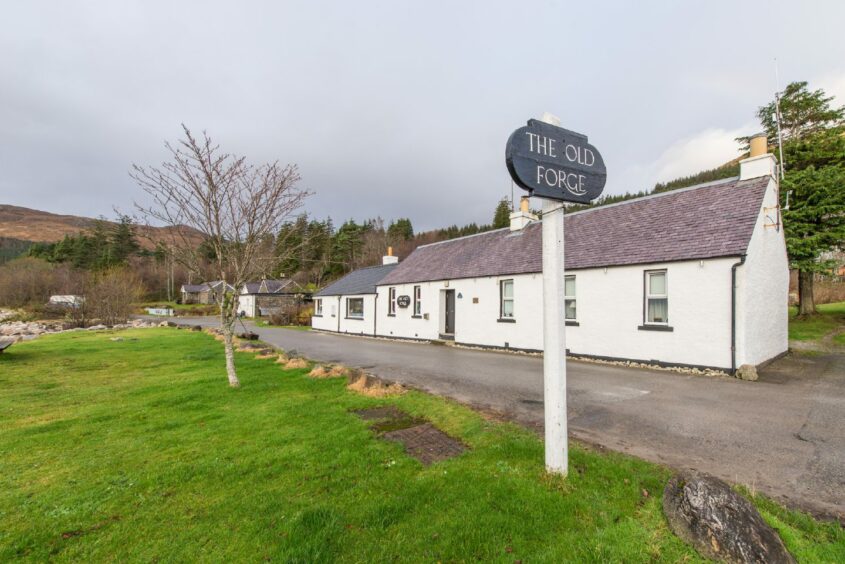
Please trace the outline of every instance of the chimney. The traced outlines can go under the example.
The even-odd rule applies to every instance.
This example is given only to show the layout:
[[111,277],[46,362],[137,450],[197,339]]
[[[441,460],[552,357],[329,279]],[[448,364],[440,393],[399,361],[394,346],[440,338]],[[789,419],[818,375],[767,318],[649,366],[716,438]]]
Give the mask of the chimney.
[[510,231],[517,231],[522,229],[532,221],[536,221],[538,218],[529,212],[529,198],[526,196],[522,196],[520,203],[520,210],[510,214]]
[[740,180],[745,180],[762,177],[769,176],[777,179],[777,164],[774,156],[768,152],[768,141],[765,133],[758,133],[750,138],[749,144],[750,148],[749,157],[740,162]]
[[393,249],[390,245],[387,250],[387,254],[383,258],[383,265],[396,264],[400,261],[397,256],[393,256]]

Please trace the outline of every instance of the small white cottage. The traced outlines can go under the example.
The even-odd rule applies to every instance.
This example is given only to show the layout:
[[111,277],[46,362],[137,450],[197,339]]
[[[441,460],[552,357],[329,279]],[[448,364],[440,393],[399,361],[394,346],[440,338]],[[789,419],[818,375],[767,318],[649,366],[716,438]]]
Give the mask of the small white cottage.
[[377,316],[376,304],[377,296],[376,285],[397,267],[398,258],[389,251],[387,256],[383,257],[383,265],[360,269],[352,272],[318,292],[314,296],[314,313],[312,317],[312,327],[316,329],[365,335],[375,335],[377,330],[376,320]]
[[[741,161],[741,176],[570,214],[565,217],[565,299],[566,341],[569,354],[610,359],[626,359],[660,364],[734,369],[744,364],[758,365],[787,352],[788,264],[779,210],[774,157],[764,152]],[[419,247],[409,257],[378,281],[369,311],[363,310],[361,333],[408,339],[449,340],[468,345],[535,351],[543,347],[541,225],[525,208],[513,214],[508,228]],[[349,332],[346,325],[329,326],[314,322],[314,328]]]

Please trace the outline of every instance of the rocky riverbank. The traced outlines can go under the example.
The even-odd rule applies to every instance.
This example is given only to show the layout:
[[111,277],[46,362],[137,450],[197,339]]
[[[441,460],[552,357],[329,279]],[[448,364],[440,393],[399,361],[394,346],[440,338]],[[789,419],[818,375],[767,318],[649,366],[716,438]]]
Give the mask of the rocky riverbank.
[[54,321],[6,321],[18,317],[18,312],[7,310],[0,310],[0,337],[9,338],[16,340],[29,340],[45,334],[73,331],[115,329],[140,328],[157,326],[160,324],[141,319],[133,320],[125,324],[121,324],[110,327],[100,324],[91,326],[87,328],[68,328],[65,322],[60,320]]

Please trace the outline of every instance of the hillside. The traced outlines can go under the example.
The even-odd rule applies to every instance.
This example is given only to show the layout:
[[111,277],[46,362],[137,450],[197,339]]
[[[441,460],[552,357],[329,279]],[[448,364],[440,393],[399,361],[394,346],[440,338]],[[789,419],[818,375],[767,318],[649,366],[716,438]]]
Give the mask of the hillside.
[[[0,204],[0,238],[13,239],[22,242],[34,242],[49,243],[61,240],[66,235],[72,235],[91,227],[96,220],[91,218],[69,215],[56,214],[44,211],[15,206]],[[149,249],[154,247],[153,241],[169,239],[172,228],[164,228],[137,226],[138,241],[143,247]],[[198,231],[191,236],[196,239],[197,245],[201,242],[202,236]]]

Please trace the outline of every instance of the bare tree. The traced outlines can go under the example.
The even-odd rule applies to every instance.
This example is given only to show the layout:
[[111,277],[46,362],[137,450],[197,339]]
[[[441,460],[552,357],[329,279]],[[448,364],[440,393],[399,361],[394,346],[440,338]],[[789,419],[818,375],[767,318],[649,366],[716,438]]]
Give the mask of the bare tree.
[[[167,143],[172,159],[159,168],[134,165],[130,175],[154,201],[149,207],[136,204],[136,208],[149,219],[172,226],[169,246],[175,260],[197,273],[210,254],[219,279],[233,286],[235,291],[220,292],[217,298],[225,347],[226,367],[229,383],[233,388],[240,385],[235,368],[233,347],[234,329],[238,308],[238,293],[245,283],[267,271],[265,244],[303,203],[308,193],[296,187],[300,177],[295,165],[281,166],[278,162],[256,165],[248,163],[245,158],[223,152],[204,131],[201,139],[195,138],[183,123],[184,138],[175,145]],[[196,230],[205,237],[204,249],[197,245]]]

